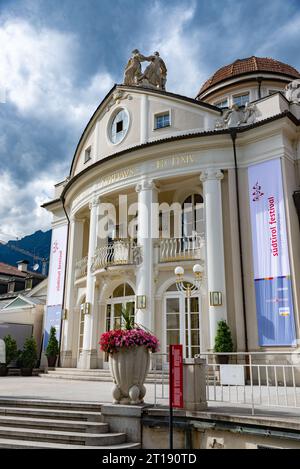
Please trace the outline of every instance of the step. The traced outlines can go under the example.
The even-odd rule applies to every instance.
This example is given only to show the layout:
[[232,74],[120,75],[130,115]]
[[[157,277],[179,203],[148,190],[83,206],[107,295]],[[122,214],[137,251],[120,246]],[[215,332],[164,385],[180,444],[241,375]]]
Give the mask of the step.
[[0,400],[0,416],[28,416],[47,419],[55,420],[59,419],[76,421],[93,422],[101,422],[101,412],[82,411],[61,409],[43,408],[20,407],[6,406],[2,406]]
[[0,406],[10,407],[8,406],[17,407],[25,407],[36,408],[51,409],[84,411],[101,412],[101,404],[96,402],[69,401],[53,400],[30,399],[6,398],[0,398]]
[[101,422],[92,422],[56,419],[34,418],[32,416],[28,417],[0,415],[0,426],[12,427],[16,427],[36,429],[40,429],[51,428],[51,430],[66,431],[66,432],[93,433],[97,434],[102,433],[108,433],[109,429],[108,424]]
[[83,433],[75,432],[57,431],[46,429],[48,430],[39,429],[39,430],[27,428],[0,426],[0,439],[9,439],[31,441],[38,441],[67,444],[71,445],[75,444],[79,445],[96,446],[103,446],[116,445],[126,442],[126,433],[107,433],[103,434]]
[[25,441],[21,441],[13,439],[0,439],[0,448],[7,449],[84,449],[105,450],[109,449],[116,450],[121,450],[140,449],[140,443],[123,443],[114,445],[102,446],[94,446],[74,445],[58,443],[42,442]]

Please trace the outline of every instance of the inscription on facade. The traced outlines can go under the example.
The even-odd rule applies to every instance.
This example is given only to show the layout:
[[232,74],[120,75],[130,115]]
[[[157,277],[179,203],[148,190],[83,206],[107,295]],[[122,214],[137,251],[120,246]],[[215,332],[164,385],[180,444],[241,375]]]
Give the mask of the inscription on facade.
[[111,184],[122,181],[123,180],[136,175],[137,173],[137,169],[135,168],[127,168],[123,170],[121,170],[106,176],[101,179],[98,186],[100,188],[105,187]]
[[179,156],[174,156],[169,158],[161,159],[156,162],[156,169],[163,169],[174,168],[178,167],[187,166],[191,164],[194,164],[194,157],[191,155],[183,155]]

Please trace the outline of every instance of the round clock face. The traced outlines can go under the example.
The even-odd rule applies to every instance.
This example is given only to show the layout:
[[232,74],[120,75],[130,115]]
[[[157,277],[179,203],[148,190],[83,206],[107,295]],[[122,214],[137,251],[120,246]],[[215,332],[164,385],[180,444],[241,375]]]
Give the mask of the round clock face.
[[110,138],[112,142],[112,143],[116,144],[121,142],[125,137],[128,131],[129,125],[129,116],[128,112],[124,109],[121,109],[116,115],[113,119],[110,126]]

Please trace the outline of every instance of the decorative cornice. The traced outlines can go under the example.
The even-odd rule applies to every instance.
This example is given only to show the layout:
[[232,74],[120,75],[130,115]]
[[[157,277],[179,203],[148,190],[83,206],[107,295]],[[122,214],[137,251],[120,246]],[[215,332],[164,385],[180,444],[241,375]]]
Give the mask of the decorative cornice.
[[224,178],[224,174],[223,173],[220,169],[213,168],[209,168],[207,169],[206,169],[201,173],[200,178],[201,182],[205,182],[211,180],[221,180]]

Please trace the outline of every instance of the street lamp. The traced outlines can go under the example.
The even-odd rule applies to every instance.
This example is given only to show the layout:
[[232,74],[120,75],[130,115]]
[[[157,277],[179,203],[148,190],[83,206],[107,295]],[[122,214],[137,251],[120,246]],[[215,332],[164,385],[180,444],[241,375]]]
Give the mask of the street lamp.
[[192,358],[191,337],[191,298],[196,295],[200,293],[201,286],[203,277],[204,268],[200,264],[196,264],[193,268],[194,278],[194,282],[193,286],[188,283],[185,284],[184,279],[184,271],[183,267],[179,266],[175,267],[176,284],[177,290],[183,294],[184,294],[187,300],[188,327],[188,358]]

